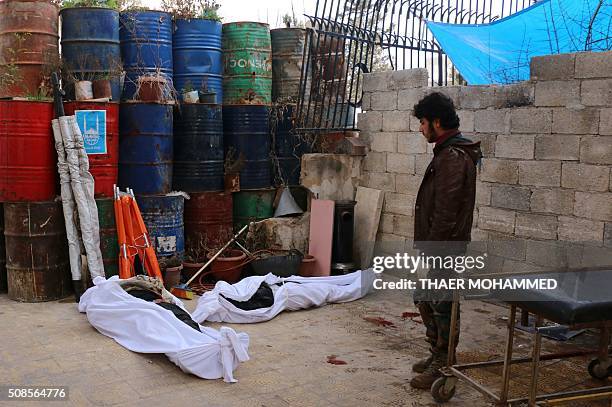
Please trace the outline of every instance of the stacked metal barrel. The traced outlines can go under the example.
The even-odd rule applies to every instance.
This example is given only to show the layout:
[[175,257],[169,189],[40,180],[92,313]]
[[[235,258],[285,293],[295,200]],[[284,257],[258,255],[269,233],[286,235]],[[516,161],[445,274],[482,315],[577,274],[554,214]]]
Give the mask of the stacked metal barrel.
[[[58,49],[58,7],[49,1],[25,0],[5,0],[0,3],[0,96],[8,100],[0,100],[0,204],[0,291],[8,291],[9,298],[20,301],[35,302],[59,299],[69,293],[71,289],[67,242],[61,203],[54,201],[58,191],[56,156],[51,127],[53,116],[53,106],[51,102],[31,101],[27,99],[40,99],[50,94],[50,72],[56,67],[59,60]],[[22,98],[22,100],[11,100],[7,98]]]
[[[164,11],[140,11],[128,11],[120,13],[119,33],[125,78],[120,109],[119,126],[120,139],[119,187],[133,189],[145,223],[158,257],[182,259],[184,253],[184,226],[183,221],[184,197],[180,194],[171,194],[174,150],[173,129],[173,97],[172,16]],[[154,96],[157,90],[157,97],[150,99],[143,97],[147,86]]]
[[272,188],[272,169],[270,161],[271,144],[270,127],[270,115],[272,100],[272,70],[270,29],[267,24],[252,22],[238,22],[223,25],[223,53],[224,67],[223,90],[225,147],[226,155],[226,169],[240,173],[240,192],[234,194],[234,219],[235,229],[240,227],[244,222],[259,220],[271,217],[274,192]]

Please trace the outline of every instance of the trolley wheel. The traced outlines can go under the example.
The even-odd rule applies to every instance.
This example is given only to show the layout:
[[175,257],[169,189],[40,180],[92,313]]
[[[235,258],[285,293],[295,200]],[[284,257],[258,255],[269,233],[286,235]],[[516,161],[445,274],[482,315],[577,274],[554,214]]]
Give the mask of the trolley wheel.
[[610,376],[612,372],[612,368],[608,367],[607,368],[597,359],[593,359],[588,366],[588,371],[591,376],[596,379],[604,380]]
[[433,383],[431,389],[431,393],[435,401],[439,403],[443,403],[448,401],[454,396],[456,389],[455,383],[447,390],[446,386],[448,378],[446,377],[440,377]]

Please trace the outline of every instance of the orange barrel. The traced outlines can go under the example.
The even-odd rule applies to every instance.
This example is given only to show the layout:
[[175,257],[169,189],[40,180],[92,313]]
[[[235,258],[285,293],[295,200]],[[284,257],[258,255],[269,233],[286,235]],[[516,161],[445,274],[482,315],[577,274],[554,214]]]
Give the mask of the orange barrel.
[[218,249],[232,237],[232,231],[233,217],[232,213],[233,203],[232,194],[224,192],[203,192],[199,193],[190,193],[190,199],[185,201],[184,223],[185,225],[185,246],[187,254],[196,257],[201,257],[205,255],[207,250]]
[[46,96],[51,95],[50,73],[59,68],[58,33],[59,8],[50,1],[26,0],[5,0],[0,2],[0,79],[0,97],[21,97],[41,95]]
[[67,242],[63,211],[61,202],[32,202],[4,203],[5,234],[7,265],[8,295],[10,299],[25,302],[38,302],[56,300],[67,296],[71,291],[71,277]]
[[119,141],[119,103],[79,102],[65,103],[65,115],[76,115],[76,119],[84,138],[85,148],[88,154],[90,171],[95,181],[95,197],[100,198],[104,197],[113,198],[113,185],[118,182]]
[[54,115],[52,102],[8,101],[0,101],[0,201],[42,201],[54,199],[58,192],[57,158],[51,124]]

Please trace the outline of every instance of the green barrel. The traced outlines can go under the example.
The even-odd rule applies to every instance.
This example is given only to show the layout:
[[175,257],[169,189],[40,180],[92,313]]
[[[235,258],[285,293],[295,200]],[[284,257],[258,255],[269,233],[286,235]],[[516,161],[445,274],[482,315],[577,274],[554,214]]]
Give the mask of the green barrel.
[[271,189],[251,190],[243,190],[234,194],[233,199],[233,208],[234,230],[237,231],[250,222],[255,222],[273,217],[273,204],[276,192],[276,189],[272,188]]
[[98,211],[100,234],[100,246],[104,265],[105,275],[107,279],[114,275],[118,275],[118,265],[119,249],[114,212],[114,200],[109,198],[110,199],[96,199]]
[[224,67],[223,90],[223,104],[242,105],[246,104],[263,105],[271,105],[272,97],[272,69],[270,28],[268,24],[253,22],[237,22],[222,25],[222,43]]

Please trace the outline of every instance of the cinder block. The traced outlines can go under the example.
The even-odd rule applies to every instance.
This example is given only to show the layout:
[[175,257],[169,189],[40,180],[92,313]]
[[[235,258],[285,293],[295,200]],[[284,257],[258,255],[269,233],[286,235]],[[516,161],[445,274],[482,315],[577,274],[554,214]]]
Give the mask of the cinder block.
[[535,139],[535,158],[538,160],[563,160],[567,161],[579,159],[580,141],[580,136],[564,135],[552,134],[554,135],[538,135]]
[[555,216],[542,215],[523,213],[517,213],[516,220],[515,235],[531,238],[554,240],[557,238],[557,217]]
[[383,72],[368,73],[363,75],[363,91],[368,92],[387,91],[388,87],[390,72],[387,71]]
[[533,190],[531,197],[531,211],[534,212],[560,214],[568,215],[573,213],[574,205],[574,191],[556,188],[552,189],[538,189]]
[[570,81],[561,80],[559,81],[549,81],[537,82],[535,85],[535,106],[550,106],[554,107],[561,106],[572,106],[580,103],[580,81],[576,80]]
[[607,107],[612,105],[612,79],[604,79],[600,80],[588,80],[582,81],[581,90],[581,103],[587,106],[602,106]]
[[491,203],[491,196],[492,194],[491,189],[494,184],[490,184],[485,182],[477,181],[476,184],[476,205],[479,206],[483,205],[484,206],[489,206]]
[[500,208],[529,211],[530,206],[531,191],[529,188],[509,185],[497,184],[491,184],[491,206]]
[[364,113],[360,113],[358,116],[358,121],[357,125],[362,132],[378,132],[382,130],[382,112],[369,111]]
[[495,104],[495,88],[492,86],[462,86],[459,90],[459,103],[457,107],[461,109],[485,109],[489,107],[493,107]]
[[569,188],[582,191],[591,191],[606,192],[609,187],[610,167],[590,165],[578,163],[570,163],[564,162],[562,165],[562,179],[561,186],[565,188]]
[[572,53],[573,54],[559,54],[533,57],[530,62],[530,73],[531,80],[545,81],[552,80],[568,80],[574,78],[574,70],[576,54]]
[[480,176],[481,181],[509,184],[516,184],[518,181],[518,163],[515,161],[500,159],[485,159],[482,160],[482,169]]
[[[390,233],[378,233],[376,238],[377,242],[383,242],[392,243],[392,246],[396,249],[391,249],[391,251],[387,253],[392,254],[393,252],[397,252],[397,248],[395,248],[399,246],[403,247],[406,239],[404,237]],[[383,250],[384,252],[384,247]]]
[[605,109],[600,109],[600,116],[599,135],[612,135],[612,108]]
[[608,192],[602,193],[575,192],[575,197],[574,216],[595,220],[608,221],[612,221],[612,193]]
[[518,163],[519,167],[519,184],[524,185],[560,187],[561,171],[561,162],[541,161],[522,161]]
[[424,68],[417,68],[415,69],[402,70],[394,71],[390,71],[387,89],[397,90],[411,88],[427,87],[428,83],[428,71]]
[[386,213],[382,213],[381,215],[378,232],[387,233],[393,233],[394,227],[394,216],[396,215]]
[[412,216],[414,215],[414,204],[416,197],[407,194],[391,193],[386,193],[385,196],[384,209],[382,210],[386,213],[390,213],[399,215]]
[[410,88],[408,89],[403,89],[399,90],[398,95],[398,109],[401,110],[412,111],[416,103],[424,96],[425,92],[424,88]]
[[416,196],[417,194],[423,177],[419,175],[403,174],[396,174],[396,192],[398,193],[411,195]]
[[475,142],[481,141],[481,150],[484,157],[488,158],[492,158],[495,154],[496,140],[497,136],[493,134],[474,133],[464,132],[463,136]]
[[370,136],[370,147],[372,151],[379,152],[397,152],[397,133],[371,133]]
[[478,221],[479,229],[494,231],[510,234],[514,233],[516,213],[512,211],[483,206],[479,208],[479,219]]
[[386,171],[391,173],[408,174],[414,174],[415,163],[415,159],[413,155],[409,155],[397,153],[387,153],[387,164]]
[[583,137],[581,141],[580,156],[580,161],[586,163],[601,164],[612,165],[612,137],[608,136],[603,136],[599,137]]
[[442,87],[427,88],[426,93],[438,92],[443,94],[447,96],[452,100],[456,109],[459,105],[459,93],[462,86],[440,86]]
[[391,192],[395,192],[395,178],[394,174],[385,173],[379,172],[364,172],[362,175],[362,185],[367,187],[381,190]]
[[424,174],[426,169],[431,161],[433,157],[433,154],[418,154],[416,155],[415,156],[415,174],[422,175]]
[[409,131],[410,114],[406,112],[400,111],[383,111],[383,131],[388,132],[392,132]]
[[576,78],[608,78],[611,76],[612,68],[612,51],[608,51],[606,52],[582,52],[576,54],[575,75]]
[[473,132],[475,128],[475,116],[474,111],[466,110],[458,110],[457,113],[459,117],[460,121],[460,130],[463,132]]
[[372,93],[371,100],[371,109],[375,111],[388,111],[397,110],[397,91],[382,91],[378,92]]
[[394,215],[394,225],[393,232],[394,234],[406,237],[414,237],[414,219],[412,216],[398,215]]
[[535,88],[533,82],[521,82],[519,83],[495,87],[495,91],[494,93],[495,101],[494,108],[510,108],[534,105]]
[[558,238],[563,241],[586,242],[593,242],[600,243],[603,241],[604,227],[604,222],[594,221],[572,217],[560,216],[559,218],[558,231]]
[[407,112],[410,116],[410,131],[413,132],[419,132],[420,134],[420,120],[414,116],[414,112],[412,111],[407,111]]
[[507,158],[530,159],[534,159],[534,143],[535,135],[499,135],[496,140],[495,153],[495,157],[500,158]]
[[386,167],[386,153],[382,152],[370,151],[364,159],[363,163],[363,167],[364,171],[373,172],[379,172]]
[[481,110],[475,112],[475,131],[483,133],[494,133],[503,134],[509,132],[509,121],[510,115],[508,110],[504,109],[497,109],[493,110]]
[[604,238],[603,242],[605,247],[612,247],[612,223],[606,222],[604,228]]
[[362,111],[367,111],[371,110],[371,97],[372,93],[368,92],[364,92],[362,96]]
[[526,261],[531,264],[546,267],[547,270],[553,270],[559,268],[568,266],[568,261],[567,244],[559,242],[532,240],[526,246]]
[[425,138],[419,133],[402,133],[398,135],[398,152],[406,154],[419,154],[427,152],[427,142]]
[[511,132],[514,133],[543,134],[551,133],[552,125],[552,110],[544,108],[521,108],[517,109],[512,109],[511,116]]
[[597,134],[599,121],[599,110],[591,108],[578,109],[562,108],[553,109],[553,124],[552,133],[569,134]]

